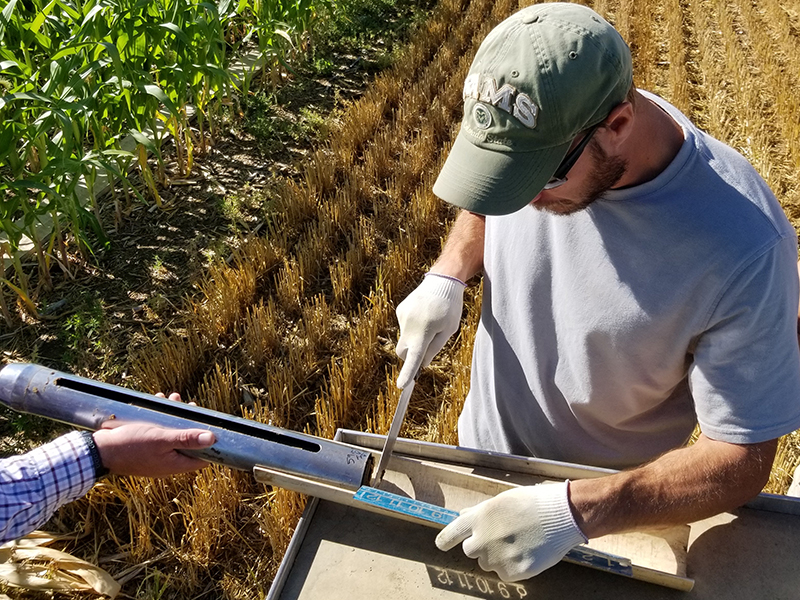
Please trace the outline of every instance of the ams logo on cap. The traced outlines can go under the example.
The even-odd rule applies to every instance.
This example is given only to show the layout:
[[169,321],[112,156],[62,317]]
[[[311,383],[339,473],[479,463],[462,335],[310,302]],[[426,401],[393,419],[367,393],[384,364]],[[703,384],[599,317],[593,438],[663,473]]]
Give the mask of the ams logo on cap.
[[496,79],[489,77],[483,77],[478,73],[473,73],[466,78],[463,90],[463,99],[472,98],[492,105],[512,115],[526,127],[531,129],[535,128],[538,114],[538,107],[529,96],[507,83],[498,89]]

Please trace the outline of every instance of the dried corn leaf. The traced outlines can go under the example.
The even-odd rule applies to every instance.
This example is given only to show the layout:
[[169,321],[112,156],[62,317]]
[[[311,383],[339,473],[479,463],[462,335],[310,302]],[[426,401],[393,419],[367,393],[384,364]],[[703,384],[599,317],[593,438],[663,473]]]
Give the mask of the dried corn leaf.
[[26,536],[0,546],[0,553],[9,548],[16,547],[46,546],[53,542],[63,538],[40,530],[36,530],[26,535]]
[[98,567],[64,552],[41,546],[53,540],[52,536],[37,531],[25,538],[0,546],[0,581],[10,586],[35,590],[82,591],[92,591],[113,598],[119,593],[121,585],[105,571]]

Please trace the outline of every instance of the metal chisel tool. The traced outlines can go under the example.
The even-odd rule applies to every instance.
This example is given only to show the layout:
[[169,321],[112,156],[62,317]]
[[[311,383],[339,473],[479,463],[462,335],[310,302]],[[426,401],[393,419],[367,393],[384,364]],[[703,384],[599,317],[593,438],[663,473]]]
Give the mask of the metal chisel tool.
[[406,413],[419,370],[409,384],[402,390],[392,421],[381,455],[378,465],[375,471],[370,486],[375,487],[381,482],[390,458]]

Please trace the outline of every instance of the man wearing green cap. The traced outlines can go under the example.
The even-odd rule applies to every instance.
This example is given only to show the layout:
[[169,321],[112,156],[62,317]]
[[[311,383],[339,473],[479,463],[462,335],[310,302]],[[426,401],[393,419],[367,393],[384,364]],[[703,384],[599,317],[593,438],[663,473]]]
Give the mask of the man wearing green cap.
[[[464,552],[509,581],[530,577],[555,564],[575,545],[606,534],[689,522],[734,508],[759,493],[769,477],[778,437],[800,427],[800,354],[795,333],[798,292],[796,235],[766,184],[740,154],[697,129],[683,114],[657,96],[632,88],[630,51],[617,32],[594,11],[576,4],[549,3],[523,9],[496,27],[481,44],[464,85],[464,116],[461,129],[433,191],[461,209],[441,256],[420,285],[396,308],[401,331],[396,352],[405,361],[397,383],[402,389],[433,358],[459,326],[464,282],[483,270],[482,316],[475,342],[470,389],[459,423],[460,445],[625,470],[602,478],[517,488],[465,511],[436,538],[443,551],[463,542]],[[703,432],[694,445],[685,446],[697,423]]]

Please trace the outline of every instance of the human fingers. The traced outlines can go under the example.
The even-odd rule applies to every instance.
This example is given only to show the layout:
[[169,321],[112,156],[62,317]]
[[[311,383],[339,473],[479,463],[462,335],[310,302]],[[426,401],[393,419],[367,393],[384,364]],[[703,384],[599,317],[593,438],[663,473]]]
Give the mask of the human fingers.
[[413,351],[409,351],[406,357],[406,359],[396,381],[396,386],[401,389],[405,389],[413,380],[423,364],[424,356],[422,351],[416,349]]
[[207,466],[206,462],[200,459],[184,456],[183,451],[197,450],[208,447],[216,441],[213,432],[200,429],[168,429],[144,423],[129,423],[115,428],[105,427],[95,432],[94,436],[103,463],[113,474],[139,476],[160,477],[191,471]]
[[213,433],[209,431],[200,429],[164,429],[164,435],[167,442],[172,444],[175,449],[200,449],[212,446],[215,443],[216,439]]
[[436,537],[435,541],[436,547],[443,551],[447,551],[451,549],[468,538],[472,535],[473,519],[472,515],[468,512],[461,515],[443,529]]

